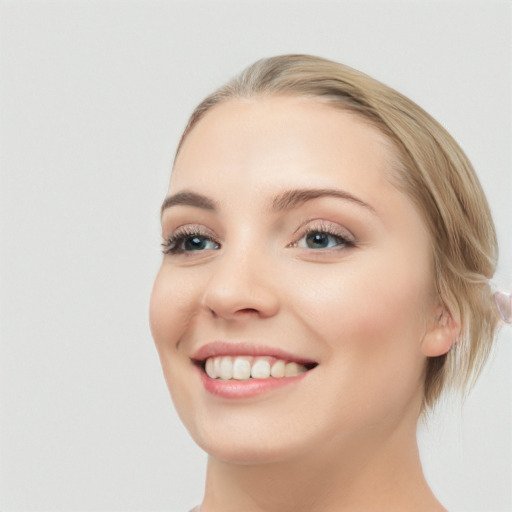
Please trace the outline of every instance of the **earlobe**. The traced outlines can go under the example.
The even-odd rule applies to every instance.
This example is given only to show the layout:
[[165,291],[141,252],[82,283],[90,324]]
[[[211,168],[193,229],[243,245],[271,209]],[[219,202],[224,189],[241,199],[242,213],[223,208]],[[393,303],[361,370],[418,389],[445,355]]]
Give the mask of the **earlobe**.
[[422,344],[422,351],[425,356],[430,357],[435,357],[443,355],[449,352],[454,345],[460,333],[460,321],[450,312],[446,306],[440,306],[436,310],[436,315],[430,328],[424,336]]

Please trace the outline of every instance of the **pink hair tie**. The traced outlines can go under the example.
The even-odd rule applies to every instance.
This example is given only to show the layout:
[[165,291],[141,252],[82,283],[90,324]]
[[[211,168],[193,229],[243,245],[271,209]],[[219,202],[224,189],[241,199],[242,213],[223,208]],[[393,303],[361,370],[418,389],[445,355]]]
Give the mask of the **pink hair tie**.
[[504,322],[509,324],[512,323],[512,292],[498,290],[493,293],[493,299],[496,310],[499,316]]

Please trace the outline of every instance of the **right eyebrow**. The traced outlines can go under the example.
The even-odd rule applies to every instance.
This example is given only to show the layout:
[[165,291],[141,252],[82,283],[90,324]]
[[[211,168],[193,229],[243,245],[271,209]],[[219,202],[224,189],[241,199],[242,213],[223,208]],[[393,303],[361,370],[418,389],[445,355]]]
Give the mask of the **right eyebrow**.
[[165,198],[161,208],[161,215],[163,215],[164,210],[170,207],[178,205],[190,206],[207,210],[214,211],[216,210],[216,205],[214,201],[206,196],[192,192],[187,191],[183,191]]

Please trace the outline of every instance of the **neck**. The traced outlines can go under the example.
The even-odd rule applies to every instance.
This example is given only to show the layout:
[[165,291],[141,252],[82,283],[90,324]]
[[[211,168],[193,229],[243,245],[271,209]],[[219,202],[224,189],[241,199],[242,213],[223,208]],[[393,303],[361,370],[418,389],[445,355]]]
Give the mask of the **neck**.
[[270,463],[245,465],[228,463],[210,455],[208,463],[206,486],[201,512],[306,512],[365,512],[376,510],[380,512],[393,512],[407,510],[418,512],[441,512],[445,510],[434,497],[423,475],[416,440],[416,423],[403,425],[385,434],[381,432],[343,439],[334,438],[321,446],[287,459]]

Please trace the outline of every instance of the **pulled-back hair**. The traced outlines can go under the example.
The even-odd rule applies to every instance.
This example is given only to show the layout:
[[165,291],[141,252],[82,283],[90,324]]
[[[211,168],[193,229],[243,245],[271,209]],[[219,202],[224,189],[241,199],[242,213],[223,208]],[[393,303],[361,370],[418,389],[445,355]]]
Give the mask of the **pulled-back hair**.
[[336,108],[354,113],[379,129],[392,143],[399,158],[391,174],[391,182],[409,196],[419,209],[431,236],[436,289],[439,301],[451,315],[460,320],[461,333],[456,343],[456,348],[441,356],[428,358],[426,363],[424,389],[424,406],[432,407],[446,386],[452,386],[464,391],[469,389],[478,375],[489,354],[498,320],[493,308],[489,280],[495,272],[498,250],[495,229],[487,201],[471,163],[457,143],[441,125],[415,103],[393,89],[362,73],[339,63],[307,55],[284,55],[257,61],[232,80],[202,101],[192,114],[178,146],[177,154],[190,131],[209,110],[228,100],[273,95],[298,96],[321,100]]

